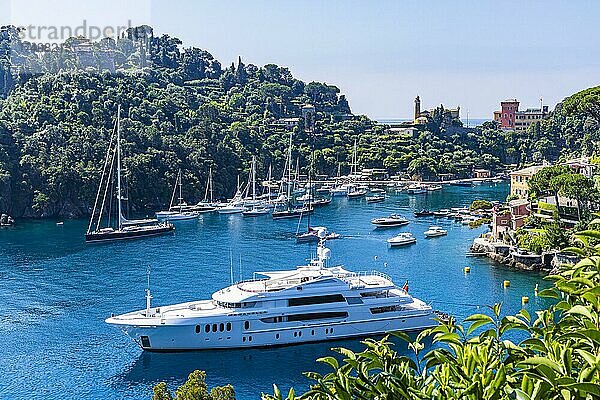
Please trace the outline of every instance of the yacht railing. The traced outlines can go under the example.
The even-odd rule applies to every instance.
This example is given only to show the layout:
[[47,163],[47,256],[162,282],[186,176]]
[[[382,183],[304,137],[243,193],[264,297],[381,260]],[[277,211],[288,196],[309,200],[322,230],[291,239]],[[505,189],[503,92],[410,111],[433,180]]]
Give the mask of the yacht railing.
[[392,278],[388,275],[375,270],[371,270],[373,271],[361,271],[335,275],[339,278],[345,280],[353,278],[359,278],[369,276],[377,276],[385,279],[391,282],[392,282]]

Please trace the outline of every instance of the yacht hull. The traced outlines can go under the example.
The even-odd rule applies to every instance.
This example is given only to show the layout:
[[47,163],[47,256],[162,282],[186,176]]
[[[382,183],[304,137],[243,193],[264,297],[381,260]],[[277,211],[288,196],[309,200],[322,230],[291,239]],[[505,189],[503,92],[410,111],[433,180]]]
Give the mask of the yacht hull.
[[157,236],[173,232],[174,229],[172,225],[158,227],[158,228],[129,231],[94,232],[89,233],[85,235],[85,239],[86,243],[97,243],[121,240],[144,238],[145,237]]
[[[358,321],[321,322],[312,324],[302,323],[275,328],[265,327],[258,321],[252,321],[249,329],[244,329],[242,320],[231,322],[231,331],[204,332],[205,325],[202,320],[195,321],[191,319],[177,325],[166,325],[134,326],[122,325],[121,329],[145,351],[164,352],[193,351],[215,349],[234,349],[277,346],[282,345],[293,345],[334,340],[382,335],[397,331],[411,332],[423,330],[438,325],[437,315],[432,311],[418,314]],[[106,321],[111,324],[111,318]],[[196,326],[200,327],[199,332]]]

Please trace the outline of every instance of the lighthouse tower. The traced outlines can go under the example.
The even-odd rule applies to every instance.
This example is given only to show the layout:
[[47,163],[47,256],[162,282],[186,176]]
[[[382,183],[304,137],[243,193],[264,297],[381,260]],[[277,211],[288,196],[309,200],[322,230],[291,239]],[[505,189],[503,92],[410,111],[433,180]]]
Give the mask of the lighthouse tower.
[[414,122],[415,124],[418,123],[418,118],[420,117],[421,113],[421,106],[420,97],[417,95],[415,99],[415,107]]

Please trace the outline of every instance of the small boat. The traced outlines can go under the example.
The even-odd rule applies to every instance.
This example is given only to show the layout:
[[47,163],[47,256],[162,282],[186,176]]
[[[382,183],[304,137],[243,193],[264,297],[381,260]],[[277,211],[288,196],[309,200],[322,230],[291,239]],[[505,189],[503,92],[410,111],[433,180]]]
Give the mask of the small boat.
[[384,202],[386,197],[383,195],[373,195],[371,196],[367,196],[366,198],[366,202],[369,203],[373,203]]
[[430,227],[427,231],[423,232],[426,237],[435,237],[447,235],[448,231],[438,226],[430,226]]
[[416,243],[416,239],[411,233],[407,232],[403,232],[391,238],[387,239],[387,243],[392,247],[402,246],[411,244]]
[[317,199],[310,201],[310,205],[316,207],[318,207],[328,205],[332,202],[332,199],[330,198],[317,198]]
[[423,194],[427,193],[427,189],[422,185],[412,185],[407,188],[407,193],[410,194]]
[[342,235],[338,233],[336,233],[332,231],[332,232],[327,234],[325,237],[326,240],[330,240],[339,239],[343,236]]
[[420,211],[414,212],[415,217],[419,217],[432,216],[434,215],[434,212],[429,210],[423,209]]
[[474,184],[470,181],[463,180],[460,180],[451,182],[450,183],[451,186],[472,187],[473,185]]
[[55,224],[58,226],[63,226],[64,224],[64,222],[62,221],[58,222]]
[[189,210],[194,211],[200,213],[207,213],[215,211],[219,207],[219,203],[215,203],[213,200],[213,193],[212,172],[212,168],[213,167],[209,168],[209,172],[205,194],[204,200],[198,203]]
[[242,213],[244,217],[254,217],[259,216],[266,215],[270,213],[270,209],[265,207],[257,207],[259,208],[254,208],[247,210],[243,211]]
[[393,227],[405,225],[410,222],[400,215],[392,214],[388,217],[376,218],[371,220],[372,224],[378,227]]
[[247,210],[244,206],[235,204],[236,203],[230,203],[226,205],[217,209],[218,214],[231,214],[242,213]]
[[341,187],[336,187],[329,190],[329,194],[330,193],[332,197],[346,196],[348,193],[348,189],[347,187],[339,186]]
[[428,192],[439,191],[443,189],[442,185],[428,185],[426,188],[426,189]]
[[327,236],[327,228],[319,226],[317,227],[309,227],[307,232],[301,233],[296,235],[296,239],[297,243],[301,243],[318,242]]
[[[178,173],[170,203],[169,210],[156,212],[156,218],[161,221],[177,221],[190,220],[198,218],[200,214],[198,211],[191,211],[192,207],[188,206],[183,200],[182,193],[182,173],[180,168]],[[175,196],[178,188],[179,190],[178,204],[174,205]]]
[[363,189],[356,189],[347,193],[348,198],[359,198],[367,195],[367,190]]
[[314,211],[313,208],[303,207],[301,208],[292,208],[280,211],[273,211],[272,216],[273,220],[279,219],[283,219],[300,217],[301,215],[305,215]]
[[446,217],[450,214],[450,210],[448,209],[441,209],[437,211],[432,212],[434,213],[432,214],[437,217]]
[[378,188],[373,188],[369,191],[372,193],[382,193],[382,194],[386,192],[384,189]]

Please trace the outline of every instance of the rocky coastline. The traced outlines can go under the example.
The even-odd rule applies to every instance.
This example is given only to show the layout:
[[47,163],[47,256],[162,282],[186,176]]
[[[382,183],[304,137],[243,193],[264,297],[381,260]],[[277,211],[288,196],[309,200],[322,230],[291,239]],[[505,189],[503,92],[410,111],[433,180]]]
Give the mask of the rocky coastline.
[[475,239],[471,247],[471,251],[475,254],[485,256],[503,265],[527,271],[533,271],[547,273],[551,274],[556,272],[561,265],[568,264],[573,264],[579,261],[577,257],[564,254],[559,251],[548,251],[541,254],[534,254],[526,252],[514,246],[501,242],[488,240],[486,237],[480,237]]

